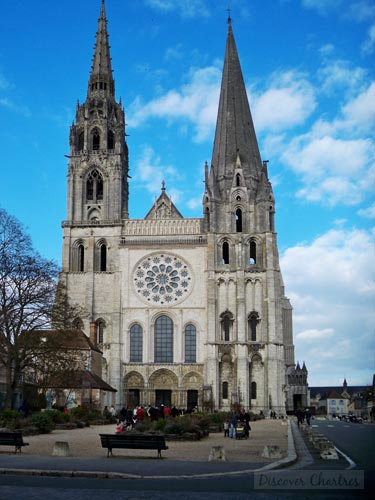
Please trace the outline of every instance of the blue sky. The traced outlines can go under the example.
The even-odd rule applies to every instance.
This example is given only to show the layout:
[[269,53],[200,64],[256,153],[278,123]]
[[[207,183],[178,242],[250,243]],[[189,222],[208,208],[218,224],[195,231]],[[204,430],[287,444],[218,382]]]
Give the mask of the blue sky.
[[[276,226],[285,288],[294,308],[294,334],[297,360],[307,362],[310,385],[341,384],[345,376],[351,385],[371,383],[374,366],[374,217],[374,159],[375,87],[374,74],[375,10],[370,0],[230,0],[231,18],[263,160],[269,160],[269,171],[276,198]],[[201,217],[205,160],[210,163],[227,28],[227,0],[106,0],[106,4],[117,99],[121,96],[125,108],[130,156],[130,217],[144,217],[159,192],[164,178],[168,194],[185,217]],[[66,218],[66,182],[69,127],[74,118],[76,102],[85,100],[101,0],[66,0],[62,2],[13,0],[3,4],[0,37],[0,132],[1,162],[0,205],[24,223],[33,238],[34,245],[43,256],[61,262],[61,221]]]

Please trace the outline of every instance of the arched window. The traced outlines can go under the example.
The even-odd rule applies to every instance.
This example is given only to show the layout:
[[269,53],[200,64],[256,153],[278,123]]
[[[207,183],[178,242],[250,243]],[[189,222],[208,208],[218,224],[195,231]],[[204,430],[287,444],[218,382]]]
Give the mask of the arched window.
[[206,207],[205,213],[206,217],[207,227],[209,227],[210,223],[210,211],[208,207]]
[[248,325],[249,339],[252,341],[257,341],[257,325],[259,321],[259,316],[257,312],[253,312],[249,314],[248,319]]
[[83,240],[79,240],[75,242],[74,242],[72,247],[71,264],[71,268],[73,272],[84,272],[85,268],[85,249]]
[[222,385],[222,399],[228,399],[228,382],[223,382]]
[[256,254],[256,242],[253,240],[251,240],[250,243],[250,252],[249,261],[250,265],[252,265],[256,264],[257,257]]
[[229,264],[229,243],[225,241],[222,245],[222,263],[225,264]]
[[86,195],[87,201],[91,201],[95,203],[103,199],[103,179],[102,175],[98,170],[94,169],[89,174],[87,178],[86,187]]
[[103,243],[100,247],[100,270],[101,272],[105,272],[107,268],[107,248],[105,244]]
[[107,147],[109,150],[113,150],[114,148],[114,134],[110,129],[108,132],[107,143]]
[[252,382],[251,385],[251,399],[256,399],[257,397],[257,386],[256,382]]
[[100,345],[101,344],[104,342],[104,338],[105,322],[102,320],[100,319],[96,321],[97,325],[97,341]]
[[92,149],[95,150],[99,150],[100,148],[100,134],[98,129],[96,128],[95,128],[92,133]]
[[231,334],[233,327],[233,323],[234,319],[232,313],[228,312],[223,313],[221,316],[222,339],[227,342],[231,340]]
[[82,244],[81,243],[78,247],[78,271],[80,272],[84,272],[84,245]]
[[239,208],[237,208],[235,213],[236,219],[236,232],[242,232],[243,221],[242,214],[242,210]]
[[196,328],[193,324],[188,324],[185,328],[185,362],[188,363],[196,363]]
[[236,177],[236,185],[237,187],[241,186],[241,178],[240,174],[237,174]]
[[173,363],[173,323],[171,319],[167,316],[164,315],[157,318],[155,322],[154,352],[154,358],[156,363]]
[[78,150],[81,151],[84,149],[84,133],[83,131],[79,133],[78,138]]
[[141,363],[143,358],[143,332],[142,327],[138,324],[134,324],[130,329],[130,362],[136,362]]

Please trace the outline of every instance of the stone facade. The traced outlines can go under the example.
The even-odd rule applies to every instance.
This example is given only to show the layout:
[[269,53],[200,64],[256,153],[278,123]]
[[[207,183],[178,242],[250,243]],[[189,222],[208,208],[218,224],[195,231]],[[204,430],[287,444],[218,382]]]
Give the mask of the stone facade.
[[226,50],[212,164],[205,166],[205,187],[202,218],[184,219],[169,197],[163,182],[160,195],[143,220],[128,219],[128,152],[125,140],[125,113],[121,104],[116,102],[109,50],[104,0],[101,9],[86,102],[77,106],[76,119],[71,128],[68,185],[67,220],[63,222],[63,269],[61,275],[72,303],[79,304],[85,313],[74,321],[88,332],[91,321],[98,325],[98,343],[104,354],[103,378],[117,390],[117,406],[138,404],[169,404],[184,408],[193,407],[228,410],[235,404],[258,411],[284,413],[289,405],[287,372],[295,367],[292,328],[292,308],[285,294],[280,270],[274,220],[275,202],[267,171],[267,163],[261,161],[231,24],[229,18]]

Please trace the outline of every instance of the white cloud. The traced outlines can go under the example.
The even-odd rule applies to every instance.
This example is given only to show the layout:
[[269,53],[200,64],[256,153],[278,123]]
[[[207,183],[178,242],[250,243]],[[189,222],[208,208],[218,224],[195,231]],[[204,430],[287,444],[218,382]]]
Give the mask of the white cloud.
[[367,37],[365,41],[362,45],[362,52],[365,54],[371,54],[374,52],[375,42],[375,24],[373,24],[369,29],[367,35]]
[[365,209],[362,209],[358,211],[358,214],[366,218],[373,219],[375,219],[375,201],[372,205]]
[[320,83],[320,88],[319,90],[330,96],[337,97],[338,92],[350,95],[360,89],[366,76],[366,71],[360,67],[353,68],[349,62],[344,60],[334,60],[327,57],[318,72],[318,76]]
[[173,123],[177,120],[187,120],[195,130],[195,134],[193,138],[196,142],[201,142],[208,138],[212,133],[216,119],[221,77],[221,71],[216,65],[204,68],[191,70],[189,77],[189,82],[178,89],[170,90],[165,94],[144,104],[138,96],[128,108],[128,114],[131,118],[130,124],[134,128],[153,118],[160,118],[165,119]]
[[357,128],[358,133],[358,128],[362,131],[371,131],[375,125],[375,82],[372,82],[368,87],[360,93],[353,99],[343,106],[342,112],[343,112],[345,126],[349,129]]
[[[311,385],[329,383],[330,373],[337,373],[342,369],[342,375],[350,376],[350,370],[354,370],[357,365],[368,375],[373,368],[373,334],[375,326],[375,319],[373,313],[373,299],[375,291],[374,261],[374,238],[369,231],[357,230],[347,230],[342,229],[329,231],[317,238],[310,244],[301,244],[287,250],[282,257],[280,263],[287,290],[291,290],[290,296],[294,310],[294,328],[297,359],[305,360],[309,371]],[[335,363],[334,367],[330,364],[332,359]]]
[[320,341],[322,339],[326,339],[327,337],[331,337],[334,333],[334,332],[332,328],[327,328],[322,330],[314,329],[308,329],[298,333],[296,337],[299,340],[310,342]]
[[274,74],[267,89],[261,93],[254,92],[251,99],[254,122],[258,131],[266,130],[275,132],[287,129],[304,122],[308,116],[312,113],[315,108],[316,104],[314,88],[309,82],[304,74],[294,71],[280,72]]
[[[166,185],[168,188],[168,180],[174,179],[178,179],[178,173],[174,167],[167,165],[163,165],[159,156],[155,154],[154,150],[148,146],[144,146],[140,157],[136,160],[136,164],[134,178],[140,188],[144,189],[145,188],[151,193],[155,195],[159,195],[161,191],[162,180],[166,181]],[[177,191],[174,191],[174,197],[178,197]]]
[[209,15],[209,11],[206,4],[205,0],[145,0],[146,4],[154,8],[163,12],[167,12],[176,11],[180,13],[181,17],[186,18],[193,18],[199,16],[203,16],[205,17]]

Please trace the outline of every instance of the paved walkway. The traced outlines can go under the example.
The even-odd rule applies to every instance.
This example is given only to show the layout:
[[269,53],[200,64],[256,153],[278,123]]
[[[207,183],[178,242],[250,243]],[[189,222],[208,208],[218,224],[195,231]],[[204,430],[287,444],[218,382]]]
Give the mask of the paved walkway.
[[[278,420],[263,420],[250,423],[252,428],[250,440],[239,440],[224,438],[223,434],[212,434],[207,438],[195,442],[177,441],[166,441],[169,449],[162,452],[164,458],[158,459],[154,450],[127,450],[115,449],[113,457],[106,458],[106,449],[101,448],[99,433],[114,433],[114,425],[93,426],[89,428],[64,431],[58,430],[50,434],[25,437],[25,441],[29,442],[29,446],[24,448],[21,454],[10,453],[10,449],[0,448],[0,473],[12,473],[75,476],[114,477],[173,477],[180,476],[199,477],[218,474],[241,474],[262,468],[270,468],[276,466],[281,462],[289,463],[295,460],[294,443],[288,423]],[[65,441],[69,443],[70,457],[57,457],[52,455],[55,441]],[[212,446],[224,446],[226,461],[212,462],[207,461]],[[269,459],[261,456],[265,444],[278,446],[282,455],[281,459]]]

